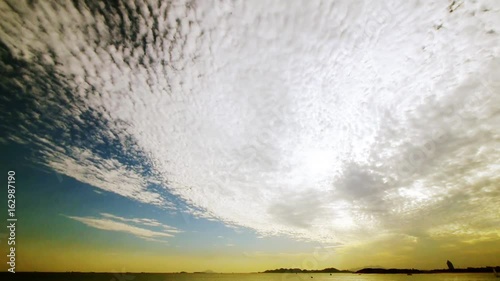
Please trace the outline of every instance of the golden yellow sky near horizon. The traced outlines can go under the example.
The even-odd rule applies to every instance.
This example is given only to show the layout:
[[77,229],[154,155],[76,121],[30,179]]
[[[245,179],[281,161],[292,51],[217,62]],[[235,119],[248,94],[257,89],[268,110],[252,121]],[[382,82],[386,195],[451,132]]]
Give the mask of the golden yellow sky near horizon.
[[[500,264],[500,241],[494,240],[471,243],[456,243],[452,246],[442,241],[417,241],[404,237],[387,237],[383,239],[369,243],[336,248],[314,248],[309,252],[274,253],[270,252],[249,252],[217,254],[213,253],[185,254],[169,255],[168,250],[163,254],[157,252],[153,254],[149,251],[130,251],[125,248],[120,251],[112,251],[100,248],[90,248],[83,245],[59,245],[53,242],[43,243],[36,241],[24,241],[18,249],[17,271],[35,271],[58,272],[74,271],[89,272],[192,272],[210,270],[223,273],[235,273],[258,272],[270,269],[285,268],[320,269],[331,267],[339,269],[357,269],[369,266],[380,266],[386,268],[404,268],[433,269],[446,268],[446,260],[452,260],[456,268],[471,267],[496,266]],[[1,260],[3,269],[6,259],[3,255]]]

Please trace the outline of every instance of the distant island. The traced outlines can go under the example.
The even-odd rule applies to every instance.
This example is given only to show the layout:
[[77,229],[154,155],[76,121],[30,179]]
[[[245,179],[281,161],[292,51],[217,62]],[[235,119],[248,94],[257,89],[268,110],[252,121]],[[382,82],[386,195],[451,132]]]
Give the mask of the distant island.
[[281,269],[267,270],[261,273],[352,273],[352,271],[346,270],[339,270],[335,268],[327,268],[319,270],[309,270],[297,268],[279,268]]
[[266,270],[260,273],[346,273],[369,274],[421,274],[444,273],[492,273],[494,268],[498,272],[500,272],[500,266],[485,266],[487,267],[482,267],[474,268],[476,267],[459,268],[437,269],[428,270],[410,269],[388,268],[390,269],[380,268],[365,268],[355,271],[345,270],[341,270],[334,268],[327,268],[319,270],[309,270],[297,268],[282,268],[270,270]]
[[463,268],[445,269],[419,270],[420,269],[402,269],[392,268],[388,269],[380,268],[365,268],[357,271],[354,273],[364,273],[368,274],[372,273],[383,274],[419,274],[442,273],[451,273],[449,272],[456,273],[492,273],[494,267],[496,271],[500,270],[500,266],[492,267],[491,265],[486,267],[478,267],[480,268],[471,267]]

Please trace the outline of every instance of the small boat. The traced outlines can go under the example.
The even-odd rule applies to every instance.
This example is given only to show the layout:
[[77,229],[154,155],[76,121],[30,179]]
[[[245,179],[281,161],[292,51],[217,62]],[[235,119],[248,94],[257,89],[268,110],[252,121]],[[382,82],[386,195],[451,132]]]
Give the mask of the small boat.
[[413,274],[411,273],[407,273],[408,276],[411,276]]

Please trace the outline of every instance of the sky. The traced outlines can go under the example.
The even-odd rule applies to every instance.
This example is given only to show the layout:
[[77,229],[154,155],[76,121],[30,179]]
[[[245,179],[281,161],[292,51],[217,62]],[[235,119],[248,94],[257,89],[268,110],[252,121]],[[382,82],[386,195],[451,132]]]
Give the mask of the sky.
[[[283,267],[356,269],[367,266],[419,268],[445,268],[448,258],[458,267],[500,265],[500,56],[500,2],[495,0],[459,1],[346,1],[62,1],[5,1],[0,1],[0,144],[2,173],[16,171],[17,271],[96,271],[175,272],[182,271],[253,272]],[[3,229],[0,238],[5,253],[7,232]],[[0,258],[1,269],[6,271],[6,253]]]

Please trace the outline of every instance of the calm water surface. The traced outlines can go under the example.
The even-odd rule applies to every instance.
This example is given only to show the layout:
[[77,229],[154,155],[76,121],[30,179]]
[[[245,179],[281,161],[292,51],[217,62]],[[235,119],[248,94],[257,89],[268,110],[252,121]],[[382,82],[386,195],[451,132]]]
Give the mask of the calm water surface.
[[364,274],[360,275],[356,274],[319,274],[138,274],[134,273],[124,274],[82,274],[78,273],[70,274],[16,274],[14,276],[10,274],[8,280],[25,280],[56,281],[157,281],[304,281],[308,280],[313,281],[332,281],[336,280],[341,281],[414,281],[465,281],[500,280],[500,278],[496,278],[491,274],[482,273],[468,274],[450,274],[446,273],[440,274],[417,274],[410,276],[403,274]]

